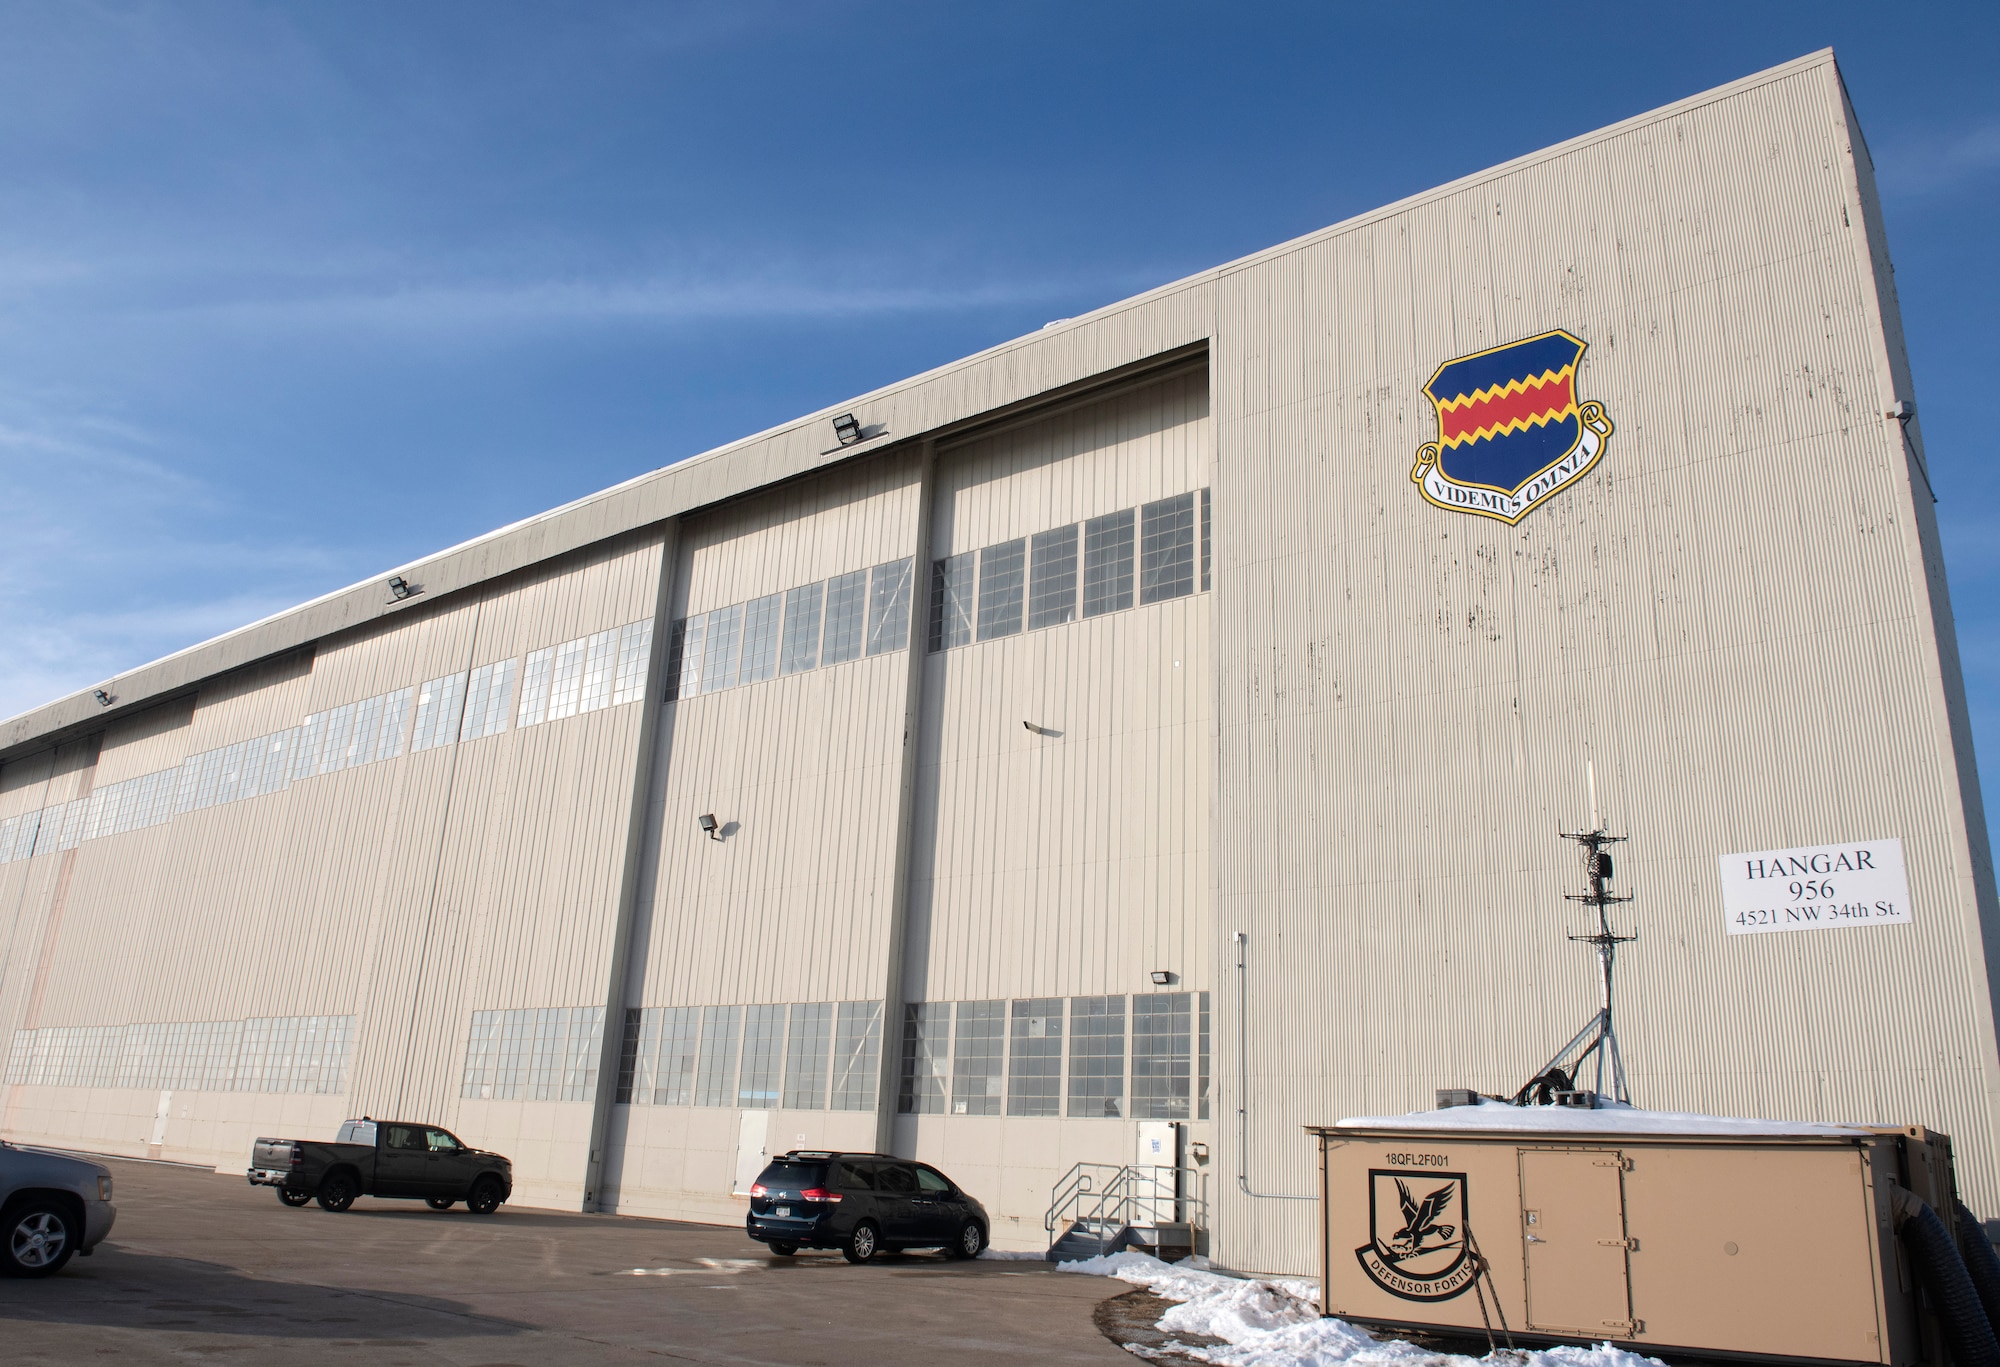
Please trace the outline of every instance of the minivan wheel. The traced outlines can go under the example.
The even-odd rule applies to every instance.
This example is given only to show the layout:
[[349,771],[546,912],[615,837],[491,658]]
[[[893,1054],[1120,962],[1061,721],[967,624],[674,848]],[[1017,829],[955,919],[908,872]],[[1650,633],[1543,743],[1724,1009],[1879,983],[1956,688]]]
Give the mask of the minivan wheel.
[[309,1191],[286,1188],[278,1188],[277,1193],[280,1200],[288,1207],[297,1208],[305,1206],[313,1200],[313,1193]]
[[9,1209],[0,1224],[0,1270],[13,1277],[38,1278],[52,1275],[65,1265],[75,1251],[77,1229],[72,1215],[53,1201],[31,1200]]
[[490,1215],[502,1204],[503,1197],[499,1182],[491,1176],[481,1179],[474,1185],[466,1200],[467,1209],[472,1213],[480,1215]]
[[978,1222],[969,1220],[962,1226],[955,1243],[947,1249],[952,1258],[975,1259],[984,1248],[986,1240],[984,1231]]
[[797,1250],[797,1245],[789,1242],[773,1242],[768,1245],[771,1252],[776,1255],[786,1257],[793,1256]]
[[322,1180],[316,1198],[322,1209],[333,1213],[343,1212],[350,1207],[358,1194],[355,1179],[346,1173],[335,1173]]
[[852,1264],[863,1264],[872,1260],[879,1251],[879,1232],[871,1221],[862,1221],[855,1228],[842,1248],[843,1256]]

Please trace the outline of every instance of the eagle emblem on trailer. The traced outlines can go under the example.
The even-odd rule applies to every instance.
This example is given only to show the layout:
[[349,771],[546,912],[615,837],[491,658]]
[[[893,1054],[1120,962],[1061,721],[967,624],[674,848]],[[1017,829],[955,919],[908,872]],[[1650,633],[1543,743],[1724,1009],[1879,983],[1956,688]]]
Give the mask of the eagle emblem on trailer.
[[1364,1271],[1375,1284],[1396,1297],[1416,1301],[1441,1301],[1460,1295],[1470,1286],[1478,1270],[1465,1229],[1467,1190],[1465,1174],[1424,1171],[1419,1173],[1377,1169],[1368,1172],[1370,1240],[1354,1251]]
[[1498,519],[1511,525],[1589,471],[1602,458],[1614,429],[1602,403],[1577,398],[1578,372],[1588,344],[1561,328],[1443,362],[1423,388],[1438,417],[1438,440],[1420,446],[1410,477],[1428,501],[1442,508]]

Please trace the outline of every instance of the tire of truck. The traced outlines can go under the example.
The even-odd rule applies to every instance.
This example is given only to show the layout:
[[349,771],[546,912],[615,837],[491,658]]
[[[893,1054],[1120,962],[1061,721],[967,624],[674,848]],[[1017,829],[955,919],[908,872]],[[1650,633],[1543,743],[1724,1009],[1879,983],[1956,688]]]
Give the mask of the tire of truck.
[[281,1187],[277,1191],[278,1197],[284,1205],[294,1208],[300,1208],[312,1201],[314,1193],[307,1191]]
[[450,1210],[455,1203],[454,1198],[430,1197],[425,1199],[427,1206],[432,1210],[441,1212]]
[[496,1211],[504,1199],[499,1180],[488,1175],[475,1182],[466,1200],[467,1210],[479,1215],[490,1215]]
[[2000,1259],[1979,1221],[1961,1201],[1955,1201],[1961,1255],[1990,1324],[2000,1323]]
[[2000,1367],[2000,1347],[1959,1251],[1937,1213],[1908,1190],[1896,1186],[1890,1195],[1896,1228],[1940,1326],[1954,1367]]
[[352,1204],[358,1194],[358,1185],[354,1176],[346,1171],[336,1171],[323,1179],[316,1194],[317,1203],[326,1211],[337,1213],[346,1211]]
[[76,1212],[61,1200],[31,1197],[8,1206],[0,1220],[0,1272],[12,1277],[37,1278],[53,1275],[69,1262],[83,1231]]

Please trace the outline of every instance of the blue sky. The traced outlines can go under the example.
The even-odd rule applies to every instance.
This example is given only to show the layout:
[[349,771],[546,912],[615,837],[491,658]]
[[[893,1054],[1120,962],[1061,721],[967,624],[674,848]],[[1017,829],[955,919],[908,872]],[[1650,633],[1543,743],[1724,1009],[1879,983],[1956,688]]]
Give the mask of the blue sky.
[[0,4],[0,696],[6,716],[298,601],[674,460],[1150,287],[1828,44],[1836,48],[1879,167],[1988,790],[2000,794],[2000,485],[1985,421],[2000,364],[2000,5],[1686,4],[1509,14],[1495,6],[1352,7],[1330,4],[594,4],[94,4]]

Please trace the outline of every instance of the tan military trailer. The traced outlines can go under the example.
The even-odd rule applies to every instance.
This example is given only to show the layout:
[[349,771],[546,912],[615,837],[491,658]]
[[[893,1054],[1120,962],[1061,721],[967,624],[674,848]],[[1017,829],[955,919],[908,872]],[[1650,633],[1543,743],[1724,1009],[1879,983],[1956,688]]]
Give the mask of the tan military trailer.
[[[1639,1351],[1721,1353],[1770,1360],[1896,1364],[1942,1363],[1989,1328],[1955,1245],[1993,1251],[1956,1201],[1949,1139],[1929,1130],[1764,1122],[1611,1108],[1521,1107],[1490,1102],[1399,1117],[1369,1117],[1309,1128],[1320,1144],[1322,1312],[1366,1324],[1509,1337],[1517,1344],[1605,1340]],[[1940,1243],[1957,1270],[1956,1294],[1927,1285]],[[1927,1250],[1908,1225],[1927,1216],[1933,1243]]]

